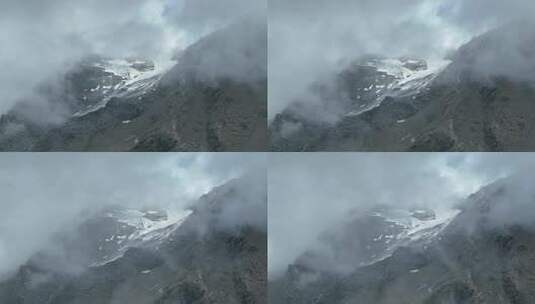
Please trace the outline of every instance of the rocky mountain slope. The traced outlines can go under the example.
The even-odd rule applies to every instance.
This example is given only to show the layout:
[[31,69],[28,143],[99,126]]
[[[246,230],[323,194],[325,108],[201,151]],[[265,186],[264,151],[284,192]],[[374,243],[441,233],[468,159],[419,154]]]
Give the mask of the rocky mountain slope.
[[535,59],[529,50],[535,45],[535,33],[523,24],[514,24],[488,32],[464,45],[447,61],[427,62],[418,59],[373,57],[358,60],[339,75],[331,92],[327,97],[322,90],[319,94],[321,100],[335,100],[339,109],[336,115],[340,118],[335,122],[320,122],[307,117],[306,103],[296,103],[275,118],[270,127],[272,149],[276,151],[338,151],[342,150],[375,151],[524,151],[533,150],[535,143],[532,139],[535,126],[535,104],[533,100],[535,93]]
[[535,258],[535,230],[530,221],[518,221],[508,217],[506,210],[515,210],[518,214],[533,203],[531,196],[517,195],[522,187],[516,182],[501,181],[484,188],[467,199],[462,210],[433,217],[431,212],[424,212],[428,215],[415,220],[414,216],[404,218],[420,224],[419,232],[406,234],[405,225],[400,225],[400,215],[396,219],[382,213],[368,214],[342,228],[345,234],[338,232],[336,238],[331,237],[338,251],[336,264],[343,265],[342,269],[327,267],[326,258],[307,259],[307,254],[290,266],[285,274],[269,283],[270,303],[385,303],[407,304],[514,303],[531,303],[535,301],[535,270],[532,265]]
[[[262,186],[252,185],[251,181],[235,180],[214,190],[200,199],[191,210],[166,211],[154,209],[135,210],[118,207],[108,208],[81,223],[75,231],[60,233],[51,241],[51,245],[34,256],[8,279],[0,283],[0,302],[17,304],[44,303],[58,304],[89,303],[188,303],[266,303],[267,251],[267,241],[265,221],[252,221],[251,217],[264,217],[265,214],[251,214],[251,209],[261,213],[266,203],[266,195],[258,191],[243,194],[242,186],[261,190]],[[245,219],[240,222],[232,219],[244,216],[246,211],[250,222]],[[258,181],[258,177],[248,179]]]
[[147,59],[114,59],[95,57],[87,58],[69,73],[53,95],[44,90],[53,107],[58,109],[67,119],[59,124],[45,124],[27,114],[43,112],[32,102],[21,104],[10,113],[0,117],[0,150],[9,151],[262,151],[266,146],[267,77],[265,72],[267,63],[267,47],[266,26],[250,20],[245,20],[204,37],[177,57],[178,62],[170,69],[159,66]]

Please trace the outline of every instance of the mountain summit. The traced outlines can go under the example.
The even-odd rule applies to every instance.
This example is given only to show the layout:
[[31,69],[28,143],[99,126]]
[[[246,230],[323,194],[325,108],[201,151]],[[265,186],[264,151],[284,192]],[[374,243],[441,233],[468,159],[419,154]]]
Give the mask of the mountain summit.
[[251,188],[251,182],[263,177],[256,175],[232,181],[215,189],[201,198],[188,210],[163,210],[152,208],[137,210],[117,206],[104,209],[78,225],[75,230],[61,232],[52,240],[50,245],[36,254],[8,279],[0,283],[0,302],[17,304],[50,303],[137,303],[141,304],[158,303],[266,303],[267,243],[265,215],[266,197],[265,183]]
[[[535,80],[535,67],[531,50],[535,44],[535,31],[524,23],[515,23],[491,31],[474,39],[462,47],[446,61],[430,62],[414,59],[408,65],[398,58],[376,58],[358,60],[338,75],[333,89],[325,96],[325,90],[320,90],[318,94],[325,102],[325,109],[335,108],[338,119],[334,122],[323,122],[307,118],[307,103],[294,104],[275,118],[270,127],[272,149],[276,151],[495,151],[531,151],[535,146],[533,139],[535,105],[533,101]],[[331,105],[327,100],[336,101],[336,106]]]
[[[535,232],[529,207],[533,205],[533,192],[526,187],[526,182],[520,176],[494,182],[467,198],[462,205],[462,209],[435,213],[428,210],[400,210],[390,207],[377,209],[350,219],[344,224],[326,233],[320,240],[323,245],[306,253],[295,261],[282,276],[273,279],[269,284],[270,301],[274,304],[283,303],[371,303],[378,304],[403,303],[420,304],[453,303],[458,304],[531,303],[535,301],[534,285],[535,271],[532,262],[535,257]],[[520,216],[527,212],[530,216]]]
[[59,86],[44,86],[43,93],[66,121],[54,124],[44,123],[37,119],[43,112],[36,103],[28,102],[21,104],[6,115],[0,117],[0,150],[9,151],[264,151],[266,146],[267,76],[267,41],[265,24],[245,19],[202,38],[178,55],[176,64],[172,68],[161,67],[146,59],[112,59],[93,56],[84,60],[67,74]]

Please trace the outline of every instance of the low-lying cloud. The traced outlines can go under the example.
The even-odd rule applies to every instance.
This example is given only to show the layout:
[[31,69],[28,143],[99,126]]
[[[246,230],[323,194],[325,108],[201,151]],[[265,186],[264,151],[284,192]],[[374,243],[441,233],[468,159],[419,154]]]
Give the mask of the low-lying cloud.
[[[361,56],[370,54],[394,58],[402,56],[410,56],[431,60],[438,60],[442,59],[473,38],[491,29],[520,20],[528,20],[533,9],[533,2],[526,0],[518,0],[506,2],[496,0],[486,1],[457,0],[453,1],[440,0],[424,1],[348,1],[344,0],[328,1],[323,0],[305,1],[277,1],[270,2],[269,19],[270,26],[269,37],[269,121],[296,101],[309,105],[313,112],[306,114],[313,120],[332,122],[337,109],[336,100],[323,100],[310,90],[311,84],[318,82],[327,83],[350,62]],[[521,65],[511,65],[504,67],[485,61],[487,70],[482,69],[478,72],[492,75],[513,74]],[[510,50],[507,62],[511,61],[516,62],[516,46],[523,37],[515,37],[515,33],[509,33],[510,38],[495,45]],[[500,59],[490,56],[493,63],[499,63]]]
[[176,1],[171,3],[167,8],[164,14],[166,18],[172,20],[180,28],[200,36],[209,32],[213,31],[214,28],[220,28],[230,24],[242,18],[246,18],[253,16],[261,18],[266,16],[267,5],[267,1],[261,1],[255,0],[251,1],[237,0],[215,1],[217,0],[198,0],[196,1]]
[[265,156],[261,154],[222,154],[218,155],[189,153],[177,155],[168,155],[156,153],[133,155],[119,153],[107,154],[72,154],[68,153],[42,154],[35,153],[27,154],[8,153],[0,156],[0,191],[2,195],[2,211],[0,215],[0,277],[14,270],[39,250],[43,249],[56,233],[70,229],[84,220],[83,216],[89,216],[107,206],[144,207],[159,206],[168,210],[189,208],[200,196],[208,192],[214,187],[244,174],[252,170],[265,170]]
[[[346,219],[349,212],[362,213],[377,205],[405,208],[429,208],[447,211],[462,204],[465,198],[487,184],[529,168],[535,168],[535,158],[529,154],[519,154],[513,158],[506,154],[442,154],[424,153],[406,154],[313,153],[309,154],[280,154],[271,156],[269,164],[268,213],[269,224],[268,231],[269,264],[268,269],[271,279],[280,275],[305,251],[319,246],[319,237],[322,233],[335,227]],[[507,209],[517,213],[522,208]],[[508,217],[510,222],[517,217]]]
[[86,56],[96,54],[106,57],[117,58],[135,57],[152,59],[159,64],[166,63],[179,52],[206,35],[249,15],[257,16],[265,13],[265,1],[232,0],[230,4],[214,0],[145,0],[133,2],[126,0],[113,0],[109,1],[97,0],[78,2],[64,0],[38,1],[9,1],[0,2],[0,64],[2,68],[0,75],[0,115],[6,114],[18,104],[23,103],[27,104],[25,111],[34,111],[29,116],[40,112],[44,108],[48,114],[40,116],[40,123],[59,123],[67,118],[71,113],[60,107],[53,100],[58,96],[50,96],[41,92],[39,88],[44,85],[57,87],[62,90],[61,80],[63,75]]

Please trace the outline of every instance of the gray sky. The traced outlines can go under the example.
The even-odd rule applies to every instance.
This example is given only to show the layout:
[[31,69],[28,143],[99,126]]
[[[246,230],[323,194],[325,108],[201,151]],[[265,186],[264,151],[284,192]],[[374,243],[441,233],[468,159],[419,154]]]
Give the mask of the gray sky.
[[0,116],[10,110],[14,104],[23,100],[40,105],[50,112],[46,117],[51,122],[59,123],[65,118],[60,109],[46,109],[48,102],[42,95],[35,92],[36,87],[43,82],[54,84],[76,62],[88,54],[99,54],[105,56],[123,58],[127,56],[136,56],[147,57],[161,63],[168,61],[176,51],[183,49],[205,35],[236,21],[245,16],[265,14],[265,0],[230,0],[226,1],[210,0],[93,0],[85,1],[51,0],[47,1],[33,0],[20,1],[16,0],[0,1],[0,65],[3,69],[0,73]]
[[[438,153],[303,153],[289,154],[273,154],[269,156],[268,219],[268,245],[269,251],[268,268],[271,278],[279,274],[300,255],[317,244],[317,238],[319,234],[344,219],[349,210],[359,212],[378,204],[403,207],[424,206],[435,209],[448,209],[459,203],[470,194],[492,181],[522,171],[528,171],[535,169],[535,156],[530,154],[480,154],[462,153],[458,154]],[[533,219],[535,211],[522,208],[523,218]],[[507,214],[518,213],[518,209],[507,209]],[[535,194],[526,190],[519,196],[526,197],[527,193]]]
[[[74,223],[81,223],[80,212],[96,212],[99,208],[110,204],[136,207],[147,206],[159,206],[175,208],[184,208],[217,185],[255,169],[265,170],[265,155],[261,153],[254,154],[226,153],[211,154],[195,153],[166,154],[152,153],[147,154],[107,153],[88,154],[80,153],[32,153],[28,154],[14,153],[5,153],[0,156],[0,193],[2,193],[0,219],[0,275],[12,270],[38,250],[45,246],[48,238],[61,229],[69,229]],[[235,211],[228,214],[240,213]]]
[[[439,59],[477,35],[508,22],[529,18],[535,10],[535,3],[530,0],[503,1],[499,0],[403,0],[396,1],[386,0],[297,0],[291,1],[271,0],[269,8],[269,120],[295,100],[304,101],[312,105],[322,102],[307,89],[313,81],[328,81],[329,77],[338,72],[350,61],[364,54],[376,54],[391,57],[409,55],[431,60]],[[514,43],[504,43],[505,45],[514,46]],[[330,116],[325,116],[324,120],[329,121]]]

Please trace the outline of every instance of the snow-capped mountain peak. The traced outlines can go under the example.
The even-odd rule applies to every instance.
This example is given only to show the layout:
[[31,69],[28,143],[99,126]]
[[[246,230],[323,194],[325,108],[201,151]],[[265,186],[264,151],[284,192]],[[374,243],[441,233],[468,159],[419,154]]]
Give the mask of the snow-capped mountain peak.
[[102,108],[106,107],[111,98],[135,98],[142,99],[144,95],[153,90],[165,72],[169,70],[172,64],[168,63],[155,63],[149,60],[131,59],[100,59],[93,62],[86,63],[86,67],[100,72],[104,75],[95,81],[92,87],[86,88],[84,93],[80,97],[86,106],[72,115],[75,117],[80,117],[96,111]]
[[346,116],[356,116],[380,106],[386,97],[397,97],[414,96],[420,93],[427,88],[430,83],[452,62],[448,60],[432,60],[428,61],[420,59],[400,58],[385,58],[381,59],[371,59],[358,64],[359,67],[364,67],[376,70],[375,80],[369,86],[362,88],[357,88],[357,99],[362,101],[358,108],[347,113]]
[[149,247],[158,249],[161,244],[169,239],[172,233],[178,229],[185,220],[192,214],[192,210],[174,210],[170,211],[156,210],[149,210],[145,211],[133,209],[113,209],[106,212],[96,223],[99,225],[103,222],[107,224],[105,228],[105,232],[95,242],[98,247],[97,257],[90,266],[100,266],[113,261],[121,257],[129,248],[136,247]]
[[141,211],[133,209],[127,209],[114,213],[108,213],[107,216],[114,218],[119,222],[135,228],[134,232],[128,236],[128,240],[139,240],[143,241],[156,240],[161,240],[165,238],[185,220],[192,212],[191,210],[169,211],[159,211],[153,210],[145,211]]
[[403,227],[403,231],[395,238],[399,239],[404,239],[412,241],[428,240],[437,235],[451,222],[460,211],[455,209],[451,209],[436,211],[423,209],[411,210],[413,211],[401,210],[397,210],[386,213],[375,212],[374,215],[383,217],[387,222],[391,222]]
[[401,209],[386,207],[381,207],[366,213],[356,212],[348,217],[343,223],[323,233],[319,239],[320,245],[308,251],[298,259],[297,264],[301,264],[313,269],[325,267],[325,272],[334,269],[341,272],[346,272],[356,268],[376,263],[390,257],[398,249],[402,247],[414,247],[423,248],[435,241],[440,240],[442,232],[459,213],[459,210]]
[[425,246],[440,237],[440,234],[461,211],[454,209],[437,210],[423,209],[408,210],[398,209],[392,209],[372,212],[371,216],[380,218],[388,227],[395,228],[388,233],[379,232],[373,239],[375,243],[380,242],[383,249],[382,252],[374,253],[368,263],[374,263],[391,255],[397,249],[404,246]]

